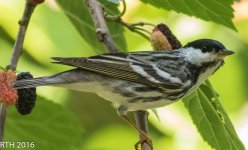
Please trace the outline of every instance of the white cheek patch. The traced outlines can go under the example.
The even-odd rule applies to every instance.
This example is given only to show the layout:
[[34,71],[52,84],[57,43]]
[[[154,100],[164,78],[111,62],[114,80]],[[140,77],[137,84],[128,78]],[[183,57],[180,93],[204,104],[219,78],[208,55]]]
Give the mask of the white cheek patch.
[[186,59],[194,64],[200,65],[201,64],[208,61],[214,61],[215,59],[214,55],[210,55],[212,54],[207,52],[205,53],[203,53],[200,49],[196,49],[192,47],[185,49],[185,57]]

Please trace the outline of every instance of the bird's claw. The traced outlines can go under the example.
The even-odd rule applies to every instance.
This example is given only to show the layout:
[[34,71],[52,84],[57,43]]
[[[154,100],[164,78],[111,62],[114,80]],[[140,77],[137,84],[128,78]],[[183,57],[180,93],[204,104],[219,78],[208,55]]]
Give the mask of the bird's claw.
[[142,136],[140,140],[135,144],[135,150],[139,150],[139,146],[144,143],[145,143],[149,146],[151,150],[153,150],[153,146],[152,141],[149,137],[145,136]]

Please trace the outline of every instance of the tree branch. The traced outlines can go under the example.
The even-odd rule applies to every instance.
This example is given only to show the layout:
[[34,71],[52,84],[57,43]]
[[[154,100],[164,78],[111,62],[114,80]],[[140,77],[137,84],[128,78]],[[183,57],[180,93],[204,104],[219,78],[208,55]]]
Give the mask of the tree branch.
[[[16,40],[14,45],[13,50],[12,56],[9,64],[6,68],[9,70],[15,71],[17,66],[18,61],[22,53],[23,47],[23,45],[27,29],[31,16],[36,6],[41,3],[45,1],[43,0],[27,0],[25,6],[25,7],[22,18],[21,19],[18,23],[19,23],[19,29]],[[7,107],[6,105],[2,103],[0,109],[0,144],[3,140],[4,130],[4,128],[6,117],[7,111]],[[0,150],[2,149],[1,144],[0,145]]]
[[[116,48],[113,40],[109,32],[103,13],[103,8],[100,3],[96,0],[85,0],[85,2],[89,10],[94,23],[95,24],[97,37],[100,42],[104,42],[105,45],[111,54],[112,53],[118,52],[117,48]],[[148,117],[148,113],[145,111],[136,111],[134,113],[137,127],[143,131],[147,134],[148,134],[148,123],[147,125]],[[142,150],[151,150],[151,147],[145,142],[141,144]],[[129,24],[121,24],[123,25],[127,27],[127,26],[131,28],[132,27],[127,25]],[[140,23],[137,25],[144,25],[144,23]]]
[[[148,135],[149,135],[148,130],[148,114],[150,114],[146,111],[143,111],[139,110],[141,111],[136,111],[135,110],[134,115],[136,122],[137,127],[143,131]],[[151,150],[150,144],[149,146],[145,141],[143,144],[142,142],[141,149],[144,150]],[[142,136],[143,135],[140,135],[140,139]]]
[[103,42],[108,50],[110,51],[108,52],[114,53],[118,52],[118,51],[111,36],[105,20],[103,14],[103,9],[100,3],[96,0],[85,0],[86,5],[88,8],[90,12],[90,14],[92,18],[96,28],[96,35],[99,42]]
[[25,6],[24,12],[22,17],[20,21],[19,19],[19,23],[18,21],[20,27],[19,28],[18,34],[15,42],[12,55],[11,60],[8,66],[7,65],[7,69],[10,69],[14,71],[16,70],[17,64],[22,52],[24,40],[26,33],[29,22],[32,14],[34,10],[37,5],[37,3],[34,3],[38,0],[27,0]]
[[[1,108],[0,113],[0,142],[2,142],[3,141],[4,127],[6,116],[6,112],[7,106],[5,104],[1,103],[0,110]],[[2,149],[2,145],[0,143],[0,150]]]

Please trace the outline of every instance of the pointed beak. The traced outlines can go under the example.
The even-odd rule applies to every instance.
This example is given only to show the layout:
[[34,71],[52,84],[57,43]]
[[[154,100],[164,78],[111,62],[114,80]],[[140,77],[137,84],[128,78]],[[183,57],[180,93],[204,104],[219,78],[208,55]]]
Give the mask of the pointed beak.
[[218,53],[219,58],[220,57],[226,57],[226,56],[234,54],[234,52],[230,50],[225,50]]

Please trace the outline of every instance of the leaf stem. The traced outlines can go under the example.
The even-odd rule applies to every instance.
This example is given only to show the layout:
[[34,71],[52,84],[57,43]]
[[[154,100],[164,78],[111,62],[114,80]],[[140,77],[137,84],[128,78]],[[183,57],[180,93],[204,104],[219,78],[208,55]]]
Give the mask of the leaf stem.
[[119,16],[120,17],[121,17],[125,14],[126,10],[126,4],[125,0],[122,1],[123,7],[123,9]]
[[[149,25],[151,24],[142,22],[136,23],[134,23],[132,24],[124,22],[121,18],[120,18],[116,20],[112,20],[115,21],[117,23],[118,23],[124,26],[130,30],[132,32],[136,33],[140,35],[149,41],[150,37],[145,34],[146,33],[150,34],[148,35],[152,34],[148,31],[142,28],[136,27],[139,26]],[[140,31],[138,31],[139,29]],[[141,31],[142,31],[143,31],[142,33]],[[143,32],[146,32],[144,33]]]
[[1,66],[0,66],[0,70],[5,71],[7,70],[3,67]]
[[[120,15],[116,16],[112,16],[106,13],[105,13],[104,17],[109,20],[120,24],[124,26],[130,30],[130,31],[138,34],[143,37],[149,41],[150,40],[149,36],[148,37],[145,33],[147,33],[150,35],[151,33],[148,31],[142,28],[136,26],[142,26],[149,25],[147,26],[157,27],[153,24],[144,22],[140,21],[142,22],[132,23],[127,23],[122,20]],[[139,30],[141,31],[136,31]],[[144,33],[142,32],[146,32]]]
[[126,4],[125,0],[123,0],[121,1],[123,5],[123,9],[119,15],[118,15],[114,17],[119,18],[123,16],[126,12]]

